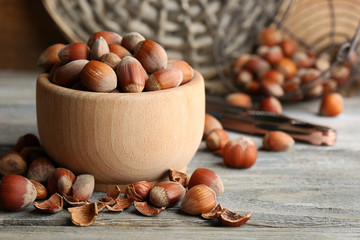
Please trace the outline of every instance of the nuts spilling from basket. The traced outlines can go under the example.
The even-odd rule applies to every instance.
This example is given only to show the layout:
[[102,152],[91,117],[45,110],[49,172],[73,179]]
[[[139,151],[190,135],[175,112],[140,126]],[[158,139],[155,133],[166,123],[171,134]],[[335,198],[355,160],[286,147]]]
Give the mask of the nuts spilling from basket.
[[105,209],[112,212],[121,212],[133,205],[143,216],[156,216],[169,207],[179,206],[180,210],[191,215],[200,215],[205,219],[217,218],[220,223],[227,226],[239,227],[252,217],[250,213],[243,217],[224,208],[219,204],[216,208],[217,197],[224,193],[223,182],[219,175],[210,169],[202,168],[196,169],[191,176],[176,170],[169,170],[169,180],[160,182],[153,186],[148,181],[139,181],[128,185],[122,195],[121,189],[117,186],[103,197],[94,202],[90,200],[94,190],[95,180],[93,176],[88,174],[76,175],[68,169],[55,166],[42,148],[36,136],[32,134],[27,134],[19,138],[14,151],[9,151],[0,156],[0,172],[2,176],[0,184],[0,208],[9,211],[19,211],[30,205],[36,200],[44,200],[40,202],[35,202],[34,207],[41,212],[51,214],[61,211],[66,207],[70,213],[72,223],[78,226],[88,226],[94,223],[99,213]]
[[283,98],[287,100],[296,101],[303,99],[309,99],[318,97],[327,93],[335,91],[349,81],[354,66],[350,62],[357,64],[358,60],[355,55],[350,53],[347,59],[332,66],[332,57],[324,50],[320,55],[310,51],[301,50],[296,41],[282,36],[279,30],[272,28],[266,28],[258,35],[258,46],[253,54],[245,54],[238,57],[233,64],[233,71],[235,75],[233,82],[240,90],[252,95],[258,95],[273,96],[279,98]]
[[168,60],[167,54],[163,47],[154,41],[145,39],[142,35],[136,32],[127,33],[122,37],[117,33],[106,31],[101,31],[93,34],[89,39],[87,43],[54,44],[43,51],[38,60],[38,66],[49,73],[49,79],[54,83],[61,86],[79,90],[98,92],[133,92],[152,91],[173,88],[188,82],[193,78],[194,72],[191,66],[186,62],[182,60]]

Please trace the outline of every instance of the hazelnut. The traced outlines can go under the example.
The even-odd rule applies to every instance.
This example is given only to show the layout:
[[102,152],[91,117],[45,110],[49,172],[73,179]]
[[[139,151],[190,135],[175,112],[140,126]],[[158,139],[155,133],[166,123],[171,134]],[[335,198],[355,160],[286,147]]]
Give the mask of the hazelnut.
[[292,59],[299,69],[302,68],[310,68],[312,66],[312,62],[307,54],[303,52],[297,52],[293,55]]
[[118,65],[119,64],[121,60],[119,56],[115,54],[110,52],[111,53],[104,54],[99,60],[104,63],[108,65],[115,70]]
[[26,147],[22,149],[20,153],[23,155],[26,161],[27,162],[29,163],[33,161],[38,158],[43,157],[47,157],[47,155],[45,151],[42,147],[33,146],[31,147]]
[[35,181],[31,179],[28,180],[33,184],[35,188],[37,193],[36,200],[39,200],[46,199],[48,195],[47,192],[47,190],[45,186],[39,182]]
[[206,145],[208,149],[214,151],[218,150],[222,150],[223,148],[230,139],[230,138],[227,132],[223,129],[213,129],[208,135],[206,139]]
[[259,110],[263,111],[270,112],[278,114],[281,114],[282,112],[282,107],[281,103],[277,98],[270,96],[271,97],[267,97],[260,102],[259,106]]
[[109,47],[106,41],[103,37],[100,36],[100,37],[96,39],[92,47],[91,46],[90,55],[90,59],[93,60],[98,60],[105,54],[110,52]]
[[117,85],[117,79],[116,75],[114,71],[111,67],[106,64],[99,61],[93,60],[92,60],[85,65],[80,74],[80,78],[83,85],[88,89],[92,91],[99,92],[109,92],[115,89]]
[[115,54],[121,59],[127,56],[132,56],[130,52],[127,49],[120,45],[115,44],[111,44],[110,43],[109,48],[110,53],[114,53]]
[[279,71],[274,69],[272,69],[268,71],[264,74],[263,79],[268,79],[274,81],[274,82],[279,84],[282,85],[284,83],[285,79],[284,75]]
[[250,96],[248,94],[239,92],[235,92],[235,93],[228,94],[226,97],[226,101],[231,104],[231,105],[240,107],[245,108],[251,108],[252,106],[252,100]]
[[[320,76],[321,72],[319,70],[315,69],[308,69],[303,75],[301,78],[301,85],[306,84],[312,81]],[[320,79],[319,83],[320,85],[321,81]]]
[[64,65],[64,64],[59,61],[60,62],[56,62],[51,68],[49,72],[49,79],[52,83],[53,82],[53,78],[55,74],[60,67]]
[[17,211],[22,209],[26,207],[30,204],[36,199],[37,193],[35,187],[29,180],[24,177],[19,175],[15,175],[11,174],[6,176],[1,179],[0,188],[0,208],[10,211]]
[[118,34],[114,32],[108,31],[100,31],[92,34],[88,40],[87,44],[91,49],[95,42],[99,37],[103,37],[106,41],[108,45],[115,44],[121,45],[120,44],[122,40],[122,37]]
[[286,57],[290,58],[294,55],[297,50],[297,44],[294,40],[290,39],[284,39],[280,44],[282,51]]
[[58,58],[58,53],[64,46],[64,44],[54,44],[46,48],[40,55],[37,64],[39,67],[46,71],[50,70],[52,66],[56,63],[60,61],[59,56]]
[[331,72],[331,76],[335,81],[336,79],[337,84],[339,87],[342,86],[347,83],[350,78],[351,74],[351,72],[349,68],[348,67],[339,65],[340,66],[336,66]]
[[281,40],[282,42],[282,37],[279,31],[273,28],[266,28],[260,32],[258,39],[259,44],[261,45],[272,46],[280,44]]
[[177,69],[167,69],[159,70],[151,74],[148,80],[146,81],[145,88],[147,91],[151,91],[162,90],[176,87],[180,85],[183,79],[183,76],[181,71]]
[[38,139],[34,134],[30,133],[29,133],[20,137],[15,145],[14,150],[14,151],[21,152],[23,148],[27,147],[31,147],[34,146],[39,147],[40,145],[40,143]]
[[94,190],[95,182],[94,176],[89,174],[83,174],[77,176],[75,181],[72,186],[72,192],[74,197],[81,201],[84,201],[89,199],[92,194]]
[[174,205],[180,201],[183,197],[186,191],[185,189],[180,183],[171,181],[165,181],[157,184],[150,190],[149,197],[150,202],[155,206],[160,207],[170,207]]
[[320,56],[320,57],[316,59],[314,64],[315,68],[319,70],[321,72],[323,72],[329,69],[331,65],[329,58],[322,56]]
[[277,65],[277,69],[284,74],[286,80],[290,79],[295,76],[297,71],[297,67],[296,64],[290,59],[288,58],[284,58],[280,60]]
[[335,91],[337,88],[337,81],[333,79],[328,79],[327,81],[323,83],[323,93],[325,94]]
[[264,73],[266,73],[271,67],[269,63],[263,59],[255,55],[251,55],[249,59],[244,66],[244,70],[245,69],[249,71],[258,77],[262,77]]
[[145,82],[147,78],[148,77],[146,72],[139,61],[136,59],[130,56],[126,56],[121,60],[116,69],[116,74],[118,78],[118,84],[120,89],[125,92],[142,92],[145,86]]
[[183,76],[183,79],[180,85],[184,84],[188,82],[192,79],[194,75],[194,71],[192,67],[186,62],[182,60],[169,60],[167,65],[167,69],[173,68],[177,69],[181,71]]
[[51,174],[55,169],[54,165],[48,158],[44,157],[40,157],[31,162],[31,163],[28,168],[27,174],[27,178],[40,182],[46,182]]
[[70,194],[71,190],[71,188],[76,179],[76,177],[70,170],[63,168],[56,168],[51,174],[48,180],[47,184],[48,190],[51,195],[57,192],[61,194],[66,194],[66,195]]
[[145,40],[145,39],[140,33],[136,32],[129,32],[124,35],[121,42],[121,45],[127,49],[128,51],[133,53],[137,44],[140,42]]
[[238,87],[243,88],[252,81],[254,80],[253,75],[247,70],[240,70],[236,75],[234,82],[234,84]]
[[140,182],[135,182],[131,184],[128,185],[125,190],[125,197],[133,200],[134,201],[139,201],[139,202],[143,201],[147,201],[151,187],[150,183],[146,181],[138,181]]
[[24,175],[26,172],[27,168],[27,164],[23,155],[15,151],[8,151],[10,152],[6,152],[0,156],[0,175],[4,176],[12,174]]
[[243,68],[248,61],[252,55],[248,54],[244,54],[242,55],[235,60],[232,67],[234,72],[237,73]]
[[206,213],[210,211],[215,207],[216,203],[216,194],[214,190],[207,186],[203,184],[198,184],[200,185],[196,185],[190,189],[189,190],[185,195],[182,200],[180,206],[180,210],[181,210],[186,213],[192,215],[200,215],[204,213]]
[[343,112],[343,107],[344,109],[343,102],[343,97],[338,93],[327,93],[322,99],[319,112],[319,115],[324,116],[336,116]]
[[261,82],[260,90],[261,88],[262,93],[268,96],[281,97],[284,95],[284,91],[280,84],[273,81],[273,80],[270,79],[266,79]]
[[283,57],[284,59],[284,55],[281,48],[278,46],[273,46],[271,47],[270,47],[268,52],[265,58],[271,65],[276,65]]
[[212,130],[217,129],[223,129],[223,127],[221,123],[216,118],[211,115],[207,113],[205,115],[205,124],[204,128],[203,139],[206,139],[208,135]]
[[72,61],[82,59],[88,59],[89,49],[89,47],[84,43],[71,43],[67,45],[66,45],[59,51],[58,55],[60,60],[62,64],[65,64]]
[[90,61],[83,59],[79,59],[81,60],[75,60],[68,63],[58,68],[58,69],[54,75],[52,82],[58,85],[66,87],[70,87],[71,86],[80,79],[80,74],[85,65]]
[[245,91],[250,94],[252,95],[256,95],[260,93],[261,87],[259,82],[257,81],[252,81],[248,83],[245,87]]
[[249,168],[255,164],[257,157],[257,148],[255,142],[251,139],[247,137],[239,137],[239,138],[229,141],[226,145],[223,150],[223,159],[226,165],[230,167],[245,168]]
[[136,46],[134,52],[134,57],[139,60],[139,61],[147,72],[150,74],[156,71],[163,69],[165,69],[167,65],[168,59],[166,52],[162,46],[155,42],[151,40],[146,40],[139,42]]
[[271,131],[267,133],[266,133],[263,139],[263,148],[267,150],[276,151],[284,151],[291,147],[294,143],[294,139],[288,134],[284,132],[280,131]]
[[256,55],[257,55],[263,58],[267,58],[266,57],[269,52],[270,47],[268,46],[262,45],[258,47],[256,51]]
[[209,169],[205,168],[197,168],[193,173],[190,178],[188,186],[189,190],[190,189],[195,186],[201,184],[203,184],[209,187],[215,191],[216,195],[216,197],[220,196],[224,191],[224,187],[223,182],[219,175],[217,174],[213,171]]

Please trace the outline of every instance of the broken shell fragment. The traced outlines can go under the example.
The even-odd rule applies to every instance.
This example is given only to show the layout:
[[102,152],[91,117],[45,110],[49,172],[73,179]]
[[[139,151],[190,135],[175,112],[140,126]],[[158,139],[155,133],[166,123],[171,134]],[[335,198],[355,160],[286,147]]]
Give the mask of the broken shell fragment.
[[238,227],[244,224],[250,219],[251,215],[251,213],[247,213],[246,216],[243,216],[239,214],[232,212],[227,209],[224,209],[221,214],[217,217],[218,221],[224,225],[232,227]]
[[64,194],[63,197],[66,203],[71,206],[74,207],[82,206],[83,205],[88,204],[90,203],[86,200],[80,200],[77,198],[73,196]]
[[224,210],[224,209],[221,204],[218,204],[214,209],[209,212],[205,213],[204,213],[200,216],[203,217],[205,219],[212,219],[216,218],[221,215],[221,214]]
[[71,214],[71,220],[74,225],[81,226],[89,226],[94,223],[98,215],[98,209],[97,205],[94,201],[93,203],[87,204],[82,206],[70,208],[68,208],[68,210]]
[[97,200],[101,203],[103,203],[111,205],[115,204],[115,200],[119,198],[120,198],[121,190],[119,186],[115,186],[115,188],[114,189],[107,192],[107,196],[104,197]]
[[57,193],[55,193],[47,200],[39,204],[40,203],[35,202],[34,207],[38,210],[44,213],[56,213],[62,210],[63,208],[63,197]]
[[134,204],[135,208],[142,214],[146,216],[155,216],[162,212],[165,208],[166,207],[158,208],[152,206],[146,202],[139,202],[135,201]]
[[129,207],[133,204],[134,201],[132,199],[126,198],[119,198],[116,200],[116,204],[114,206],[110,206],[107,204],[105,204],[106,208],[110,211],[118,212],[122,212],[125,209]]
[[169,180],[172,181],[177,182],[184,186],[185,189],[188,186],[190,178],[189,177],[187,174],[180,171],[174,170],[175,169],[170,169],[169,172]]

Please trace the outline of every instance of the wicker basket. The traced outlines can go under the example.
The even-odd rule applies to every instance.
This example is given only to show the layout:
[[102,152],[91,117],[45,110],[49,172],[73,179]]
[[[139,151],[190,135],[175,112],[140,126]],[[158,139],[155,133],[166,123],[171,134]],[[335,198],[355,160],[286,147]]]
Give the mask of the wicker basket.
[[[244,20],[236,26],[243,29],[241,42],[245,48],[249,47],[257,31],[267,25],[269,20],[264,14],[264,9],[257,1],[239,0],[230,0],[224,1],[216,0],[93,0],[71,1],[67,0],[43,0],[44,6],[68,39],[72,42],[86,41],[93,32],[104,30],[108,30],[123,34],[127,32],[137,31],[149,39],[159,42],[166,49],[170,59],[182,59],[186,61],[204,76],[207,90],[211,92],[225,92],[225,88],[219,79],[215,64],[213,50],[213,41],[220,15],[224,9],[241,6],[241,16]],[[281,5],[281,0],[267,0],[266,5],[267,11],[275,14]]]

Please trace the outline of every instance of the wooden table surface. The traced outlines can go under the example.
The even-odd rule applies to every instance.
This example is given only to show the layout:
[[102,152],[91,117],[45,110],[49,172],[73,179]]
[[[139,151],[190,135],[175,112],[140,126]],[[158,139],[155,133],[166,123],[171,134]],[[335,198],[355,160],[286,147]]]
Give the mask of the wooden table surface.
[[[221,158],[206,151],[203,142],[187,169],[189,174],[199,167],[210,168],[219,174],[224,182],[225,192],[217,199],[223,206],[243,215],[247,212],[252,213],[252,218],[244,225],[238,228],[222,227],[216,222],[182,214],[177,207],[168,209],[155,217],[146,217],[139,215],[133,207],[121,213],[101,212],[93,225],[89,227],[75,227],[70,221],[70,214],[65,210],[52,216],[35,212],[33,205],[28,206],[25,210],[13,213],[0,210],[0,239],[123,239],[237,239],[241,238],[250,239],[264,238],[273,239],[343,239],[360,238],[360,107],[360,96],[345,99],[345,110],[343,114],[335,118],[320,117],[316,115],[319,105],[318,101],[287,104],[284,111],[286,115],[335,128],[339,135],[335,146],[313,146],[298,142],[287,152],[267,152],[259,149],[257,162],[252,168],[244,170],[227,168],[223,163]],[[36,72],[2,72],[0,74],[0,153],[10,150],[19,136],[29,132],[37,133],[35,103],[35,94]],[[91,198],[95,200],[105,194],[97,192]],[[261,148],[261,137],[254,137],[255,142]],[[230,132],[232,139],[242,134]]]

